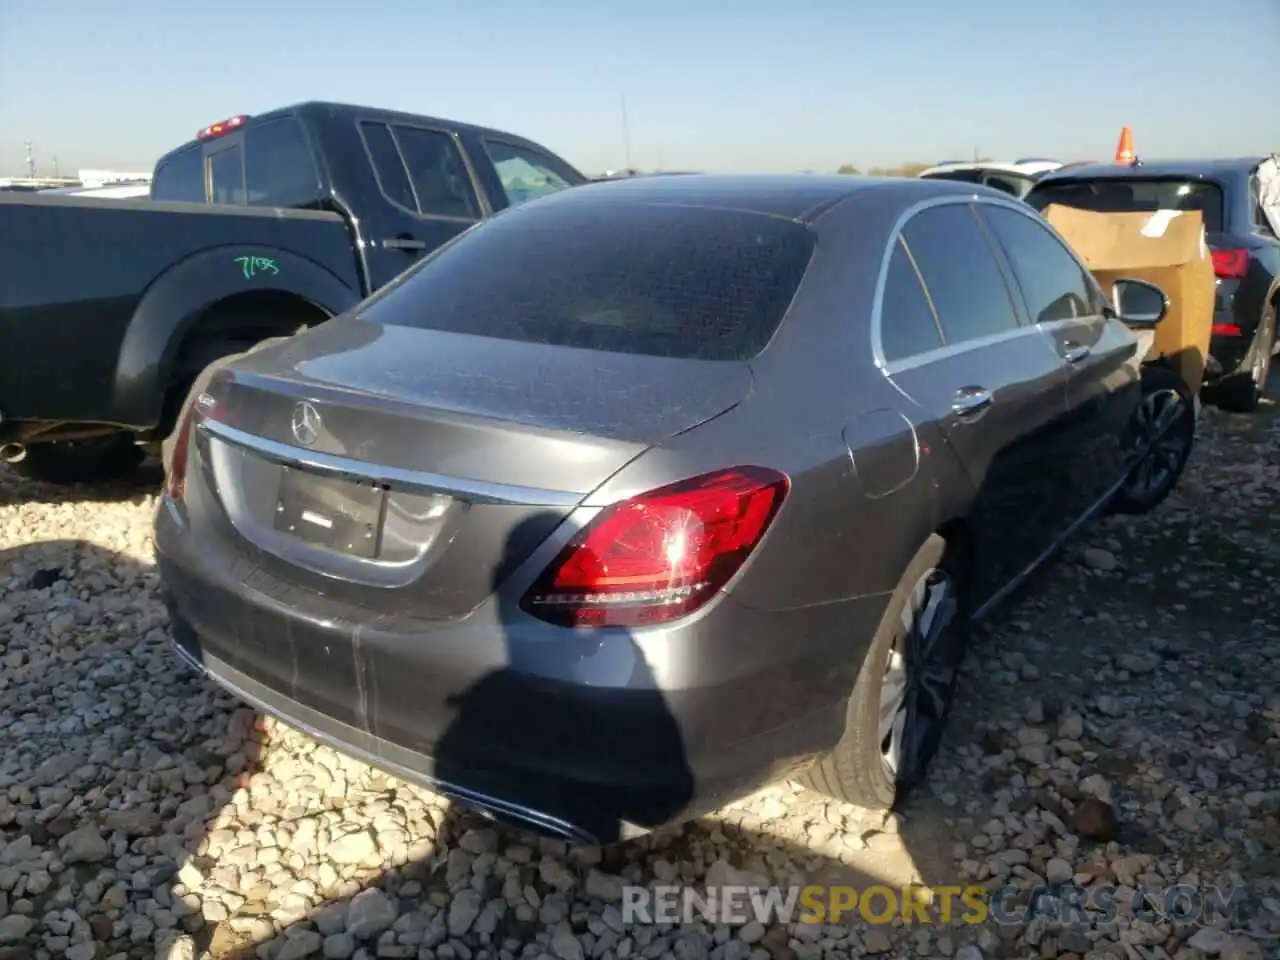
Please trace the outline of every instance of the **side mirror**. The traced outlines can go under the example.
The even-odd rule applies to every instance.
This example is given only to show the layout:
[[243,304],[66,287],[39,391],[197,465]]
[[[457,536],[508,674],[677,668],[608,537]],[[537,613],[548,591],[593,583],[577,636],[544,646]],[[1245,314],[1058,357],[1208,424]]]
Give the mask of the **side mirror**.
[[1114,282],[1112,298],[1119,319],[1130,327],[1144,329],[1154,328],[1165,318],[1170,305],[1169,298],[1159,286],[1140,279],[1122,278]]

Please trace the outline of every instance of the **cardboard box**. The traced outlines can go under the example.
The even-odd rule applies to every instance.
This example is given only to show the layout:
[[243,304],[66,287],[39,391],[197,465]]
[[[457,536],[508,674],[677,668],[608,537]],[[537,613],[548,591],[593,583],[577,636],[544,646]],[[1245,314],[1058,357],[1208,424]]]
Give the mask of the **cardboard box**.
[[1156,328],[1144,361],[1165,357],[1196,394],[1200,390],[1209,349],[1216,293],[1216,279],[1205,239],[1203,217],[1199,211],[1177,211],[1098,213],[1052,203],[1041,212],[1080,256],[1109,297],[1115,280],[1126,277],[1156,283],[1170,299],[1169,312]]

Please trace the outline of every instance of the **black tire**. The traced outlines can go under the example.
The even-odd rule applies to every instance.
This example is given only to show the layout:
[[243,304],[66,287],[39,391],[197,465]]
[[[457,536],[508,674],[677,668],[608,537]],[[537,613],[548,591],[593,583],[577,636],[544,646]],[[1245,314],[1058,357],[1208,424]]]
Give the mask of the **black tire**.
[[[867,653],[848,707],[845,733],[834,749],[799,778],[801,783],[834,798],[870,809],[890,809],[903,800],[925,777],[930,763],[938,749],[949,715],[968,640],[967,565],[962,550],[935,533],[916,554],[896,588]],[[911,761],[894,773],[886,762],[881,727],[881,698],[891,657],[908,633],[903,619],[922,579],[935,573],[947,578],[954,587],[955,608],[940,651],[949,678],[936,689],[942,694],[941,707],[923,735]]]
[[81,441],[30,443],[22,460],[9,465],[14,472],[27,479],[57,485],[104,483],[126,477],[135,472],[145,459],[145,452],[136,444],[132,434],[120,433]]
[[191,407],[217,371],[226,367],[239,358],[284,341],[288,337],[275,337],[261,341],[245,349],[224,354],[206,364],[195,377],[187,390],[176,416],[173,428],[161,443],[163,471],[168,475],[179,430]]
[[1272,302],[1263,313],[1248,352],[1235,372],[1224,377],[1213,385],[1212,395],[1216,406],[1227,411],[1245,413],[1253,412],[1266,392],[1277,336],[1277,306]]
[[[1130,429],[1129,443],[1150,447],[1151,451],[1133,470],[1127,483],[1118,492],[1111,505],[1111,511],[1118,514],[1139,515],[1152,511],[1163,502],[1177,485],[1194,445],[1196,427],[1194,394],[1184,379],[1167,367],[1147,366],[1142,371],[1142,401]],[[1167,415],[1173,418],[1155,441],[1149,436],[1143,436],[1152,429],[1153,419]],[[1161,474],[1147,473],[1162,468]],[[1171,406],[1176,395],[1177,408]]]

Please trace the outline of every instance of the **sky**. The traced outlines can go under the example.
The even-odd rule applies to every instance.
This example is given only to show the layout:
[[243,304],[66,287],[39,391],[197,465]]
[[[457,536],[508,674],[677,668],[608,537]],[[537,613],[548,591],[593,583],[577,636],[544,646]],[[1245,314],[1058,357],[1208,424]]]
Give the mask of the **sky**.
[[291,0],[209,3],[180,0],[0,0],[0,175],[26,175],[24,141],[31,141],[40,176],[92,166],[141,171],[210,122],[315,98],[402,110],[495,127],[537,140],[587,173],[635,168],[743,171],[825,170],[984,156],[1111,159],[1122,125],[1131,125],[1141,158],[1224,156],[1280,151],[1280,0],[981,0],[773,0],[581,0]]

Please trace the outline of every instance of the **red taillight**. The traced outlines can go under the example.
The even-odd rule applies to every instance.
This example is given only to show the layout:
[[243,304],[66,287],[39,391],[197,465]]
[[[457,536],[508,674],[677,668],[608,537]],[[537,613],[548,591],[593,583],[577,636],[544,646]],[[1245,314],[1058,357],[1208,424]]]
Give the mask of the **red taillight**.
[[196,134],[196,140],[206,140],[233,132],[243,126],[249,118],[247,115],[240,115],[212,124],[201,130]]
[[603,509],[566,547],[521,602],[522,609],[544,620],[564,626],[588,627],[653,625],[677,619],[701,607],[738,571],[765,534],[789,489],[789,478],[776,471],[754,467],[735,467],[665,486]]
[[1219,336],[1237,337],[1242,336],[1242,331],[1238,324],[1213,324],[1211,330],[1212,335]]
[[226,419],[223,408],[226,404],[225,398],[220,403],[215,391],[225,382],[232,378],[227,370],[217,370],[209,379],[203,391],[198,395],[177,426],[177,433],[164,485],[165,496],[178,504],[184,501],[191,439],[197,419],[201,417]]
[[167,475],[165,479],[165,495],[175,503],[182,503],[185,497],[185,488],[190,439],[197,413],[194,406],[186,412],[179,426]]
[[1240,249],[1211,250],[1211,257],[1215,274],[1219,279],[1240,279],[1244,277],[1248,269],[1249,251]]

